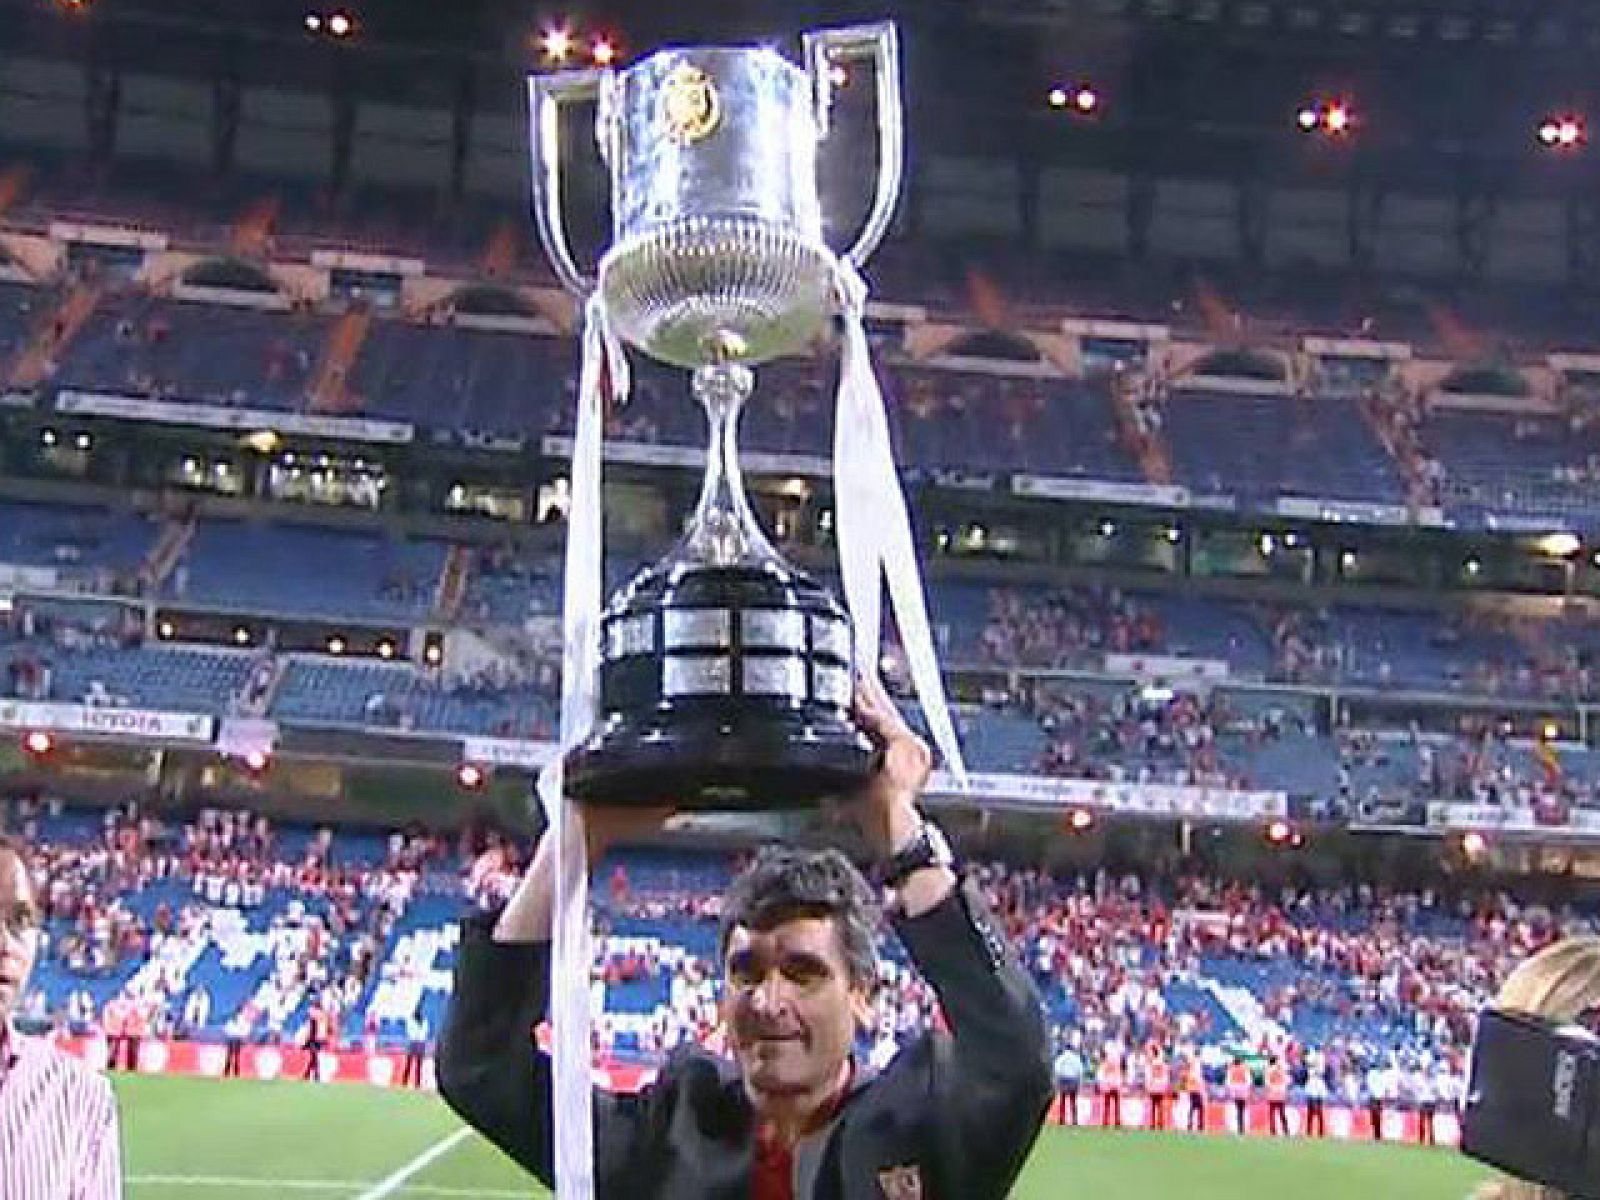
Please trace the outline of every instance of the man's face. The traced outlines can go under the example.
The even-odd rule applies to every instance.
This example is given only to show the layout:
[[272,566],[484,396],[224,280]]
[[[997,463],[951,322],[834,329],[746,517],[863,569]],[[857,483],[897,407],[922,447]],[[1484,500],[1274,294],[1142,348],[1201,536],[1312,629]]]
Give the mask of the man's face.
[[826,1099],[851,1050],[856,1030],[870,1022],[871,1004],[867,988],[852,982],[832,917],[800,917],[763,932],[736,926],[730,934],[724,965],[723,1018],[746,1084],[758,1104]]
[[10,850],[0,846],[0,1021],[9,1018],[19,1001],[31,972],[38,946],[40,914],[28,874],[19,858]]

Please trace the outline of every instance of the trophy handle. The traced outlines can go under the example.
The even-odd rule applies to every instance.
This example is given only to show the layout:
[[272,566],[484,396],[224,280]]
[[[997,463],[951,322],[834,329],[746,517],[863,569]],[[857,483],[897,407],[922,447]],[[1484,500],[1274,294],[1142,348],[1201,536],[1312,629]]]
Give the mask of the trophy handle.
[[879,148],[879,169],[871,208],[860,234],[844,256],[857,269],[870,257],[888,231],[902,185],[905,153],[899,36],[895,23],[884,21],[806,33],[803,37],[804,56],[814,89],[819,137],[827,136],[832,99],[831,67],[842,62],[871,58],[875,69]]
[[541,241],[563,286],[585,298],[598,286],[596,276],[579,268],[572,254],[562,211],[562,172],[560,160],[560,128],[563,109],[571,102],[597,98],[596,136],[604,159],[610,166],[615,132],[612,70],[585,69],[529,76],[530,124],[532,163],[532,199],[535,222]]

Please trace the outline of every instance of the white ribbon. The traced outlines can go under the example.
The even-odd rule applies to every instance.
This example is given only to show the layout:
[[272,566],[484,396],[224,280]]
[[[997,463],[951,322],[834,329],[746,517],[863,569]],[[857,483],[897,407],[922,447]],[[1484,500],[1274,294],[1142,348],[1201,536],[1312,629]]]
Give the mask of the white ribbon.
[[883,398],[872,365],[864,327],[867,287],[853,265],[840,258],[836,281],[842,313],[844,338],[834,442],[835,525],[845,597],[854,628],[856,665],[861,672],[878,673],[882,619],[881,590],[886,579],[892,608],[915,691],[944,764],[962,788],[967,786],[967,773],[939,671],[907,507],[895,465]]
[[603,575],[601,459],[606,384],[614,404],[625,399],[629,384],[627,361],[597,293],[586,302],[577,417],[572,456],[563,599],[563,660],[560,721],[560,753],[540,772],[538,792],[556,848],[549,1009],[552,1030],[554,1159],[557,1200],[592,1200],[594,1193],[590,980],[592,957],[588,919],[588,862],[582,810],[564,792],[563,758],[591,729],[595,711]]

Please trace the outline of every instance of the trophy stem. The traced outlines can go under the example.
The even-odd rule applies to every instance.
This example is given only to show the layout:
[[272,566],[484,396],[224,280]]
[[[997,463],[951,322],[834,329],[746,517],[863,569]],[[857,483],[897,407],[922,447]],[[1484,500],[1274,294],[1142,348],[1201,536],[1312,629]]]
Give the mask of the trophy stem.
[[738,419],[744,403],[754,390],[754,373],[750,368],[729,362],[696,368],[692,378],[692,390],[706,411],[709,428],[707,459],[700,497],[681,547],[709,565],[725,567],[771,560],[779,557],[760,527],[744,492],[736,442]]

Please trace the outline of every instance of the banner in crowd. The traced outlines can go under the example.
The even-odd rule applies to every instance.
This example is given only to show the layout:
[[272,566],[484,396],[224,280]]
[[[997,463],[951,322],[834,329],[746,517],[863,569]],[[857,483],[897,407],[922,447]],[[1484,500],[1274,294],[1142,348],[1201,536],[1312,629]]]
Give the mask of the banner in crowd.
[[[1268,1102],[1261,1100],[1246,1103],[1244,1131],[1237,1129],[1235,1106],[1231,1101],[1211,1100],[1205,1105],[1203,1132],[1233,1135],[1273,1136]],[[1329,1104],[1324,1109],[1325,1138],[1342,1141],[1375,1141],[1369,1110]],[[1422,1117],[1417,1111],[1390,1107],[1382,1110],[1382,1141],[1413,1143],[1424,1141]],[[1120,1097],[1120,1121],[1115,1126],[1124,1129],[1154,1129],[1147,1099],[1143,1095],[1128,1093]],[[1087,1088],[1076,1096],[1076,1125],[1092,1128],[1107,1128],[1103,1099]],[[1459,1125],[1455,1113],[1439,1112],[1433,1119],[1433,1142],[1452,1147],[1459,1141]],[[1190,1110],[1185,1097],[1168,1104],[1162,1128],[1181,1131],[1187,1129]],[[1290,1137],[1305,1137],[1307,1112],[1302,1104],[1285,1105],[1285,1115]],[[1048,1118],[1051,1124],[1069,1124],[1065,1095],[1052,1104]]]
[[60,583],[60,573],[56,568],[0,563],[0,588],[12,591],[49,591],[57,589]]
[[[1244,790],[1172,784],[1115,782],[999,773],[971,772],[969,790],[963,794],[948,771],[934,771],[928,790],[931,796],[951,800],[1002,801],[1039,809],[1057,809],[1081,806],[1119,813],[1208,820],[1257,821],[1289,818],[1289,799],[1282,791]],[[553,742],[469,736],[462,740],[462,761],[485,767],[539,770],[557,750]]]
[[0,700],[0,728],[47,731],[70,734],[143,740],[209,743],[215,732],[215,718],[205,715],[126,708],[10,700]]
[[[222,1078],[227,1074],[227,1048],[221,1043],[152,1039],[141,1040],[136,1057],[140,1074]],[[319,1056],[317,1078],[322,1083],[354,1083],[387,1088],[402,1086],[407,1054],[403,1051],[346,1050],[326,1050]],[[236,1073],[239,1077],[258,1080],[303,1079],[308,1063],[308,1052],[298,1045],[242,1045]],[[637,1092],[655,1075],[651,1068],[619,1063],[595,1067],[595,1084],[617,1092]],[[100,1071],[109,1068],[109,1043],[101,1036],[57,1038],[55,1043],[66,1052]],[[422,1061],[420,1088],[436,1088],[435,1066],[431,1054]]]
[[[145,1039],[138,1045],[137,1073],[219,1079],[231,1074],[253,1080],[303,1079],[307,1073],[308,1051],[296,1045],[244,1045],[240,1050],[236,1070],[229,1072],[227,1047],[219,1043]],[[405,1051],[325,1050],[318,1058],[316,1079],[323,1084],[342,1083],[388,1088],[411,1086],[432,1090],[438,1086],[432,1056],[423,1057],[418,1076],[407,1079]],[[1237,1129],[1235,1105],[1225,1100],[1210,1100],[1205,1107],[1202,1132],[1227,1135],[1272,1136],[1269,1107],[1264,1100],[1247,1103],[1244,1130]],[[1373,1141],[1372,1123],[1368,1110],[1329,1105],[1324,1109],[1325,1137],[1342,1141]],[[638,1092],[654,1078],[654,1069],[634,1064],[610,1063],[594,1067],[595,1085],[621,1095]],[[1087,1089],[1076,1096],[1075,1121],[1069,1121],[1065,1096],[1051,1104],[1048,1118],[1051,1124],[1107,1128],[1103,1099]],[[1424,1140],[1421,1114],[1414,1111],[1388,1107],[1382,1113],[1382,1140],[1414,1143]],[[61,1049],[98,1070],[108,1069],[110,1054],[105,1038],[96,1037],[63,1037],[56,1041]],[[1146,1097],[1132,1093],[1120,1096],[1119,1129],[1156,1129]],[[1455,1114],[1443,1111],[1434,1118],[1433,1141],[1451,1147],[1459,1141],[1459,1127]],[[1169,1103],[1161,1127],[1181,1131],[1188,1128],[1189,1106],[1184,1098]],[[1284,1110],[1290,1136],[1307,1137],[1306,1109],[1293,1103]]]
[[1255,821],[1288,818],[1288,795],[1282,791],[1246,790],[1170,784],[1119,782],[979,772],[969,773],[970,786],[966,794],[960,791],[953,777],[943,770],[934,772],[928,791],[933,797],[1010,802],[1038,808],[1062,808],[1081,806],[1117,813],[1210,820]]
[[389,444],[410,444],[415,438],[415,427],[410,423],[360,417],[330,416],[280,410],[237,407],[186,401],[168,401],[117,394],[64,389],[57,395],[56,410],[66,414],[105,417],[126,420],[190,426],[247,433],[264,430],[326,438]]
[[1586,836],[1600,835],[1600,812],[1570,806],[1558,799],[1531,806],[1513,806],[1436,802],[1428,806],[1427,818],[1429,826],[1444,831],[1480,830],[1537,833],[1557,833]]
[[[603,447],[604,462],[659,467],[674,467],[699,470],[705,466],[705,449],[700,447],[607,439]],[[776,475],[831,479],[833,466],[829,460],[817,456],[756,452],[740,453],[741,468],[748,475]],[[541,450],[546,457],[569,458],[572,450],[573,438],[563,435],[547,435],[542,439]]]
[[483,767],[523,769],[533,771],[541,770],[554,756],[556,748],[555,742],[490,737],[470,736],[462,740],[462,761]]
[[1131,675],[1141,679],[1156,679],[1168,682],[1225,681],[1230,677],[1229,664],[1224,660],[1153,654],[1111,653],[1104,657],[1104,670],[1109,674]]

